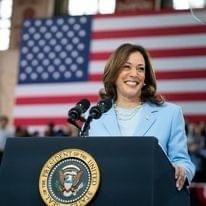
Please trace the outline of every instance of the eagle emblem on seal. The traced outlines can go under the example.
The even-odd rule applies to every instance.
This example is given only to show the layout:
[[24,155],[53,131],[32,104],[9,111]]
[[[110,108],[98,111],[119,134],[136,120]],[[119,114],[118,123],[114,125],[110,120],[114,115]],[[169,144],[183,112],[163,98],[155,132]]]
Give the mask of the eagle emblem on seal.
[[83,182],[79,181],[81,180],[82,172],[80,169],[80,168],[73,164],[63,167],[60,171],[59,169],[59,179],[58,183],[60,184],[57,184],[58,188],[59,191],[63,193],[61,194],[66,197],[76,196],[77,192],[84,186]]

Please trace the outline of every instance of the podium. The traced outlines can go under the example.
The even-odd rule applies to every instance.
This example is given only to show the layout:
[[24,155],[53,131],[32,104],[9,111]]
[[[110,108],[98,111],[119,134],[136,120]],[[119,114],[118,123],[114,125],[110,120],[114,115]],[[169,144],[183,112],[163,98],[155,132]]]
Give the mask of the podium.
[[99,167],[100,173],[100,186],[95,196],[88,205],[95,206],[121,206],[125,205],[130,206],[188,206],[190,201],[186,184],[181,191],[177,190],[175,184],[174,169],[165,154],[159,146],[156,138],[152,137],[69,137],[51,137],[39,138],[25,137],[23,138],[11,138],[7,140],[5,151],[0,169],[0,206],[24,205],[33,206],[41,206],[45,205],[39,193],[39,178],[41,170],[46,161],[54,154],[62,150],[70,148],[76,148],[85,151],[94,157]]

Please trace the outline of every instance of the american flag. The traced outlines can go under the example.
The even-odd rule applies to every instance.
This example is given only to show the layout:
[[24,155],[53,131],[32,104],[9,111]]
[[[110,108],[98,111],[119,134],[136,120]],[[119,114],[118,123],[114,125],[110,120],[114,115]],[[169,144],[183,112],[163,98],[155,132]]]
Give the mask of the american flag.
[[[189,121],[206,121],[206,25],[193,18],[189,11],[165,11],[161,12],[142,12],[107,15],[85,16],[69,16],[41,19],[25,20],[22,29],[22,37],[19,66],[18,83],[16,90],[16,101],[14,109],[14,115],[15,125],[21,125],[35,127],[41,127],[53,121],[56,125],[62,125],[66,123],[67,113],[76,103],[83,98],[88,98],[94,105],[98,98],[98,92],[103,87],[101,79],[105,63],[110,53],[123,43],[127,43],[140,44],[149,50],[158,81],[158,91],[170,101],[175,103],[181,106],[186,119]],[[206,11],[199,11],[201,16]]]

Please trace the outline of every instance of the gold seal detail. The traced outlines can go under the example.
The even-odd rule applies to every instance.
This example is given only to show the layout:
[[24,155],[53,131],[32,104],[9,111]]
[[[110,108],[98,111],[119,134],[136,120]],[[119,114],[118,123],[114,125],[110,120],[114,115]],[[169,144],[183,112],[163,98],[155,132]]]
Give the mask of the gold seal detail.
[[91,201],[95,194],[99,186],[100,180],[100,174],[98,166],[96,162],[92,156],[86,152],[82,150],[78,149],[65,149],[53,155],[44,165],[41,171],[39,181],[39,188],[40,194],[43,200],[47,206],[82,206],[86,205]]

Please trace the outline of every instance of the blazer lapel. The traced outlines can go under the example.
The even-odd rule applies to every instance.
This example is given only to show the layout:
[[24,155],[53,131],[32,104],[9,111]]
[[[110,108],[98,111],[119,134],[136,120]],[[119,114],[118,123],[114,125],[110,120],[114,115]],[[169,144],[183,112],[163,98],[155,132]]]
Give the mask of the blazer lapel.
[[105,128],[111,136],[121,136],[121,134],[118,124],[116,117],[116,115],[113,107],[105,114],[103,124]]
[[159,110],[158,109],[157,107],[153,107],[148,104],[149,103],[144,103],[143,106],[139,112],[139,117],[138,121],[137,126],[134,133],[135,136],[143,136],[151,127],[155,121],[156,119],[155,113]]

